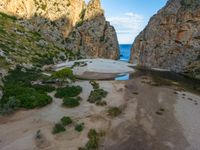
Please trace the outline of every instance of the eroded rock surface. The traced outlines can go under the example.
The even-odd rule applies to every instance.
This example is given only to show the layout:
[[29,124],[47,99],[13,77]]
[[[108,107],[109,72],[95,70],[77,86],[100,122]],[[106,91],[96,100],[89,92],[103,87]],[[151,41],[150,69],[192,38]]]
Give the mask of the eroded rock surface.
[[92,57],[103,57],[108,58],[117,59],[119,55],[119,47],[115,30],[106,20],[104,16],[104,12],[102,8],[99,0],[92,0],[87,6],[84,0],[25,0],[1,0],[0,5],[0,11],[21,18],[19,22],[30,29],[36,31],[40,32],[47,40],[52,41],[56,45],[62,48],[68,49],[74,52],[80,53],[85,56]]
[[110,25],[110,23],[106,21],[102,7],[101,9],[100,1],[98,0],[92,0],[88,5],[84,11],[83,9],[83,12],[81,20],[79,21],[67,40],[67,48],[70,49],[74,50],[78,52],[79,51],[84,55],[89,56],[94,58],[99,57],[107,58],[116,59],[119,57],[119,46],[116,33],[114,27]]
[[188,76],[200,79],[200,17],[200,0],[169,0],[165,7],[161,9],[158,13],[151,18],[149,23],[146,28],[142,31],[136,39],[134,43],[132,48],[132,52],[131,61],[138,60],[139,65],[143,66],[160,68],[167,69],[188,75]]

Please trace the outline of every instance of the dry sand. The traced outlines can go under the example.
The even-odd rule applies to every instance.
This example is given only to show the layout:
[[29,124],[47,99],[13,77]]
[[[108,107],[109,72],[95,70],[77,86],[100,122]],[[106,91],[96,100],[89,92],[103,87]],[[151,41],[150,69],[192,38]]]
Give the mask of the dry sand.
[[[175,91],[173,87],[156,87],[140,82],[142,81],[141,77],[136,79],[127,81],[98,81],[101,87],[109,92],[108,96],[104,99],[107,101],[108,105],[104,107],[99,107],[87,102],[87,99],[92,88],[88,81],[79,81],[75,83],[83,87],[83,91],[81,95],[83,99],[80,106],[72,109],[65,108],[61,106],[62,100],[54,98],[53,103],[43,108],[26,111],[22,110],[17,112],[11,116],[0,117],[0,150],[36,150],[40,149],[49,150],[77,150],[79,146],[84,146],[87,141],[87,134],[89,129],[93,128],[106,131],[106,134],[101,141],[99,149],[104,150],[200,150],[200,129],[199,131],[200,123],[200,97],[189,92],[181,93],[183,92],[174,93]],[[84,130],[80,133],[76,132],[73,125],[67,127],[67,131],[60,134],[54,135],[51,133],[53,125],[63,116],[69,116],[73,118],[74,124],[84,122],[85,126]],[[116,106],[122,108],[122,114],[114,119],[107,116],[107,109],[112,106]],[[35,140],[35,135],[38,130],[41,130],[42,135],[43,135],[41,140]],[[54,93],[51,93],[52,98]]]
[[135,65],[129,63],[107,59],[81,59],[83,60],[71,61],[59,64],[58,64],[53,68],[57,71],[62,69],[66,67],[71,67],[73,66],[75,62],[83,63],[83,62],[87,65],[82,65],[74,67],[73,70],[74,75],[79,78],[86,79],[112,79],[116,77],[116,76],[120,74],[133,73],[135,69],[131,68]]

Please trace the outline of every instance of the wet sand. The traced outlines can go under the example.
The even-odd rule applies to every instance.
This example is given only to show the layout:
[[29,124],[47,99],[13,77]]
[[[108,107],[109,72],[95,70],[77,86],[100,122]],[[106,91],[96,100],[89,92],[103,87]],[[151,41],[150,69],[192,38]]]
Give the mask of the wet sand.
[[[83,91],[81,95],[82,99],[80,107],[69,109],[61,106],[62,100],[53,97],[54,92],[49,94],[54,98],[53,103],[43,108],[26,111],[27,110],[21,110],[10,116],[0,117],[0,150],[36,150],[40,149],[51,150],[77,150],[79,146],[84,146],[87,142],[87,134],[90,128],[94,128],[97,130],[103,130],[107,133],[101,140],[99,149],[102,150],[196,150],[200,149],[199,142],[200,144],[200,114],[200,96],[185,91],[185,92],[176,91],[174,86],[152,86],[146,83],[142,82],[143,77],[139,77],[128,81],[98,81],[101,87],[109,92],[108,96],[105,99],[108,105],[103,107],[96,106],[87,102],[87,99],[92,88],[88,81],[79,81],[75,83],[83,87]],[[67,127],[67,131],[60,134],[54,135],[51,133],[53,125],[63,116],[70,116],[74,120],[74,124],[84,122],[85,126],[83,132],[79,133],[75,131],[73,125]],[[107,110],[112,106],[120,107],[122,110],[122,114],[115,118],[112,118],[107,115]],[[34,140],[37,130],[41,130],[43,137],[41,141]]]

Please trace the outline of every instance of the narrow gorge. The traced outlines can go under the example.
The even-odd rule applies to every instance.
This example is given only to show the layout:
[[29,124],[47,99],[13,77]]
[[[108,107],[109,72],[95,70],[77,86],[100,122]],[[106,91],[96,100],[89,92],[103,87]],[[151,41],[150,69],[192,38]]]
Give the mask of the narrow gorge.
[[[200,150],[200,0],[154,0],[148,6],[149,0],[55,0],[0,0],[0,150]],[[133,38],[141,31],[132,44]]]

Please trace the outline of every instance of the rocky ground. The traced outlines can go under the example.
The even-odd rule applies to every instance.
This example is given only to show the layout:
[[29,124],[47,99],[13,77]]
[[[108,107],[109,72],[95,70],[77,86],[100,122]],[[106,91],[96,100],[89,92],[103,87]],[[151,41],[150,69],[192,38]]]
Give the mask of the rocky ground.
[[[173,86],[154,86],[149,84],[150,78],[147,76],[142,76],[126,81],[98,81],[101,87],[109,93],[105,100],[108,105],[103,107],[88,103],[87,99],[92,88],[88,81],[78,81],[74,83],[83,87],[81,106],[69,109],[61,106],[62,101],[53,97],[54,93],[49,93],[53,98],[53,103],[43,108],[28,111],[24,110],[19,111],[10,116],[0,117],[0,144],[1,150],[34,150],[38,149],[53,150],[61,150],[65,149],[70,150],[77,150],[79,146],[83,146],[88,142],[87,134],[90,129],[102,130],[106,133],[104,137],[101,138],[99,149],[106,150],[150,150],[154,149],[165,150],[198,150],[200,146],[199,144],[200,130],[200,119],[199,115],[200,109],[199,104],[200,100],[200,96],[191,93],[186,91],[181,91],[177,88]],[[85,126],[84,130],[80,133],[75,131],[73,125],[69,126],[65,132],[55,135],[51,133],[53,125],[63,116],[70,116],[74,120],[74,124],[84,122]],[[123,111],[118,117],[112,117],[108,116],[107,111],[112,105],[118,107]],[[41,130],[42,138],[37,141],[35,137],[38,130]]]

